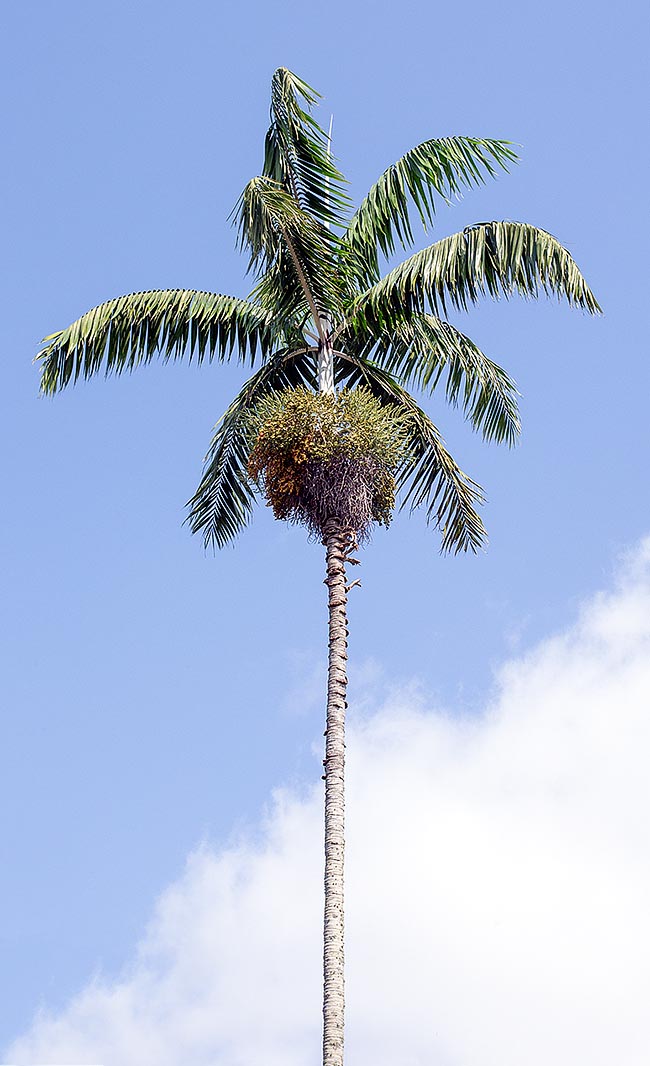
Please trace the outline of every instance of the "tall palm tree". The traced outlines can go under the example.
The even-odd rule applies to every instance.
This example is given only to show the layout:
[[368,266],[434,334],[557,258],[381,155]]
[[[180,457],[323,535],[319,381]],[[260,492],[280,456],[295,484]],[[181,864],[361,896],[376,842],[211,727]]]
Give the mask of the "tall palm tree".
[[[329,137],[312,115],[319,94],[283,67],[272,76],[271,123],[266,137],[263,172],[245,187],[234,213],[256,283],[247,299],[194,290],[156,290],[121,296],[92,309],[64,330],[47,337],[40,353],[42,391],[49,394],[97,373],[120,373],[153,360],[224,361],[233,358],[258,366],[215,427],[200,484],[188,504],[190,529],[201,533],[206,544],[221,547],[233,539],[249,520],[256,492],[245,472],[251,446],[251,414],[269,394],[299,385],[331,393],[341,386],[365,386],[383,405],[393,409],[408,426],[408,447],[396,476],[402,504],[421,508],[442,533],[442,551],[474,551],[484,542],[485,530],[477,511],[482,489],[456,465],[435,425],[408,391],[412,386],[427,395],[443,384],[446,399],[461,410],[484,439],[512,444],[520,431],[516,389],[510,377],[446,318],[448,308],[465,310],[482,297],[555,295],[593,314],[601,310],[569,253],[552,235],[531,225],[512,221],[483,222],[431,243],[382,275],[379,261],[413,245],[412,217],[433,226],[437,208],[467,187],[478,186],[517,160],[509,141],[461,137],[429,139],[412,149],[382,174],[355,211],[347,196],[345,179],[331,157]],[[324,1064],[341,1066],[343,1055],[344,722],[347,679],[346,564],[349,560],[350,538],[333,514],[325,527],[329,616],[329,658],[325,772]]]

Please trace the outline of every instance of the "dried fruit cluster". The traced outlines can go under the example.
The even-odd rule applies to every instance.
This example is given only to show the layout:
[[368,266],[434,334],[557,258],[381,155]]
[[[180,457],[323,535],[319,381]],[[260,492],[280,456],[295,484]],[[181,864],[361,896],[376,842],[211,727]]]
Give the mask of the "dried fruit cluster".
[[326,522],[334,517],[343,529],[361,539],[368,536],[374,522],[388,526],[395,502],[395,471],[403,456],[406,434],[403,419],[392,409],[384,406],[366,389],[342,390],[335,394],[317,394],[303,387],[271,394],[263,400],[251,418],[251,429],[254,441],[248,464],[248,474],[264,493],[275,517],[304,525],[313,535],[322,536]]

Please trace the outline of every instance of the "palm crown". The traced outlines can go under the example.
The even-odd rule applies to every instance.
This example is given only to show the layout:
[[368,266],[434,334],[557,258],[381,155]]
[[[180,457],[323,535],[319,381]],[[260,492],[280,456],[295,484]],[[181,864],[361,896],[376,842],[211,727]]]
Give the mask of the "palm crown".
[[329,138],[311,114],[319,94],[283,67],[272,76],[271,124],[266,136],[263,173],[248,183],[235,209],[241,246],[248,249],[256,282],[248,300],[195,290],[160,290],[129,294],[99,305],[64,330],[47,337],[40,353],[43,392],[52,393],[83,376],[129,370],[152,359],[226,360],[233,357],[259,365],[216,426],[199,487],[188,505],[191,530],[201,531],[207,544],[226,545],[248,521],[255,497],[245,470],[251,447],[250,415],[271,392],[300,385],[331,391],[339,385],[364,385],[384,404],[396,408],[408,423],[408,446],[396,478],[403,505],[421,506],[441,530],[444,550],[477,550],[486,534],[476,508],[483,498],[480,488],[455,464],[434,424],[407,390],[433,391],[444,378],[445,395],[486,439],[512,444],[519,433],[516,389],[509,376],[445,318],[448,307],[464,310],[483,296],[555,294],[594,314],[601,310],[568,251],[549,233],[519,221],[484,222],[432,243],[381,276],[379,258],[413,246],[412,215],[429,226],[440,203],[506,169],[517,157],[507,141],[461,137],[426,140],[384,171],[355,212],[348,198],[345,180],[331,157]]

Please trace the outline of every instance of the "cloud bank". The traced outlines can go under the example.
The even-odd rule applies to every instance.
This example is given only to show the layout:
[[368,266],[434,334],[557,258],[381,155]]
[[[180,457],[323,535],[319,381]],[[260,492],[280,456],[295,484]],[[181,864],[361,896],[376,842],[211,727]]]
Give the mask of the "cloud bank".
[[[348,749],[347,968],[348,1060],[358,1066],[605,1066],[645,1066],[650,1061],[647,1004],[650,981],[650,858],[648,760],[650,749],[650,539],[627,560],[614,587],[587,602],[574,626],[502,668],[490,703],[479,717],[459,717],[410,690],[395,691],[371,712],[352,720]],[[305,794],[279,790],[254,841],[244,839],[217,853],[204,849],[190,856],[183,877],[164,892],[129,969],[114,983],[93,982],[57,1016],[40,1015],[2,1059],[17,1066],[95,1063],[116,1066],[303,1066],[320,1061],[321,788]]]

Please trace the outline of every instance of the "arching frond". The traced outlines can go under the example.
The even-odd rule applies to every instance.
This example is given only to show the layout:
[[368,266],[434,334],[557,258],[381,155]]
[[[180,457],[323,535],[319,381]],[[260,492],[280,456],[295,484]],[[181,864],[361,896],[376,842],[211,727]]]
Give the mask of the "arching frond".
[[569,304],[595,314],[602,311],[570,254],[551,234],[525,223],[506,221],[494,221],[475,225],[431,245],[404,261],[368,290],[358,301],[355,311],[379,329],[390,329],[400,322],[424,311],[430,306],[436,313],[446,313],[447,304],[463,310],[486,295],[495,298],[517,294],[536,298],[542,293],[565,298]]
[[389,373],[368,360],[349,357],[350,367],[341,364],[340,375],[349,385],[364,384],[384,403],[395,406],[407,416],[409,431],[408,453],[397,475],[397,488],[403,495],[401,507],[410,504],[411,510],[421,506],[425,507],[427,520],[435,523],[442,533],[441,551],[445,552],[476,551],[487,543],[487,534],[476,508],[484,500],[481,488],[461,470],[445,447],[444,442],[437,428],[408,392],[399,385]]
[[[432,393],[443,379],[447,400],[462,407],[471,424],[489,440],[513,442],[519,431],[515,383],[454,326],[442,320],[448,306],[463,310],[483,296],[553,294],[593,314],[601,309],[568,251],[549,233],[520,222],[484,222],[434,243],[379,278],[378,256],[412,244],[414,212],[425,228],[433,222],[438,205],[493,176],[517,159],[507,141],[457,137],[426,140],[382,173],[351,220],[344,178],[331,156],[329,138],[312,114],[319,95],[293,73],[281,67],[272,77],[271,124],[266,137],[263,175],[249,182],[236,207],[241,245],[248,248],[256,282],[248,300],[193,290],[157,290],[126,295],[97,306],[67,328],[48,336],[39,355],[42,391],[53,393],[81,377],[129,371],[154,359],[225,360],[233,356],[253,363],[258,355],[266,362],[244,387],[216,427],[200,485],[190,501],[188,523],[210,543],[221,546],[234,537],[248,519],[254,493],[246,478],[248,412],[268,391],[303,384],[318,388],[315,354],[324,366],[336,346],[335,379],[352,385],[363,382],[382,400],[408,414],[411,450],[398,475],[405,503],[420,508],[442,529],[443,551],[477,550],[486,535],[476,508],[482,500],[481,489],[455,464],[434,424],[404,388],[412,385]],[[318,343],[309,349],[308,335]]]
[[299,385],[315,386],[315,367],[313,354],[306,351],[295,355],[279,352],[250,378],[217,424],[206,459],[202,478],[196,492],[188,503],[189,513],[187,520],[193,533],[201,531],[206,546],[222,547],[232,540],[247,524],[255,497],[246,473],[246,467],[252,443],[249,438],[248,424],[249,416],[263,397],[270,392]]
[[317,326],[322,312],[341,313],[341,288],[339,275],[335,273],[333,253],[337,240],[323,225],[302,209],[293,197],[277,183],[259,176],[247,184],[238,206],[240,239],[251,251],[251,265],[262,276],[253,296],[256,300],[267,291],[266,274],[277,282],[273,291],[273,306],[280,300],[282,313],[298,313],[302,305],[308,306]]
[[153,290],[123,296],[106,302],[89,311],[67,328],[45,338],[45,347],[36,355],[41,365],[41,388],[44,393],[53,393],[81,377],[87,378],[102,371],[107,374],[133,370],[138,365],[150,362],[157,353],[166,361],[183,357],[200,362],[207,358],[225,360],[235,351],[242,361],[248,356],[252,363],[258,351],[263,357],[272,349],[275,321],[268,311],[245,300],[217,294],[192,290]]
[[[319,94],[285,67],[274,72],[271,88],[271,124],[266,136],[265,149],[264,175],[278,183],[296,199],[300,206],[326,225],[343,226],[349,209],[349,201],[343,190],[345,179],[332,160],[327,135],[311,114],[311,110],[320,98]],[[306,111],[298,102],[302,101],[308,106]]]
[[449,204],[453,196],[459,196],[463,188],[480,185],[489,177],[496,177],[498,167],[506,171],[518,158],[508,141],[463,137],[429,139],[412,149],[386,170],[372,187],[354,215],[347,230],[346,243],[369,267],[369,282],[378,278],[378,250],[388,257],[394,252],[396,240],[405,248],[411,247],[414,241],[408,205],[413,205],[425,229],[433,222],[438,198]]
[[513,445],[520,433],[520,424],[516,385],[504,370],[490,359],[466,336],[452,325],[432,315],[423,314],[399,324],[393,332],[381,334],[379,338],[370,337],[361,352],[390,373],[405,387],[416,387],[432,395],[444,374],[446,379],[445,392],[447,400],[454,406],[460,405],[475,430],[481,432],[485,440]]

